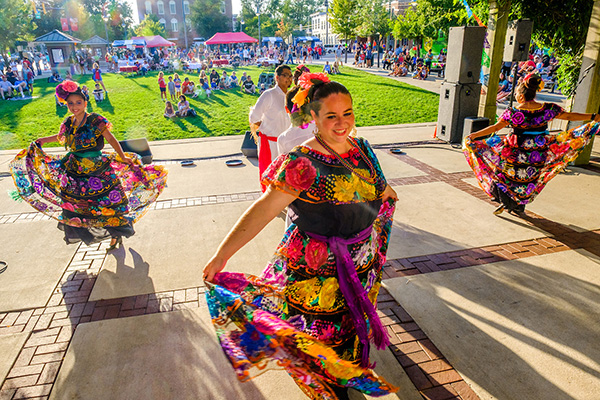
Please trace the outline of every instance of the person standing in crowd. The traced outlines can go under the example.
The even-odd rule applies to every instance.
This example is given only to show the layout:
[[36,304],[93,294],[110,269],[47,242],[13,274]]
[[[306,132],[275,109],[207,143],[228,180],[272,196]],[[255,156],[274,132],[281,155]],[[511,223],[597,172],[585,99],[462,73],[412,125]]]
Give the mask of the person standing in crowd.
[[[291,68],[286,65],[280,65],[275,71],[276,86],[263,92],[250,112],[249,117],[250,128],[258,142],[259,162],[259,171],[261,178],[263,173],[272,161],[277,153],[276,141],[279,135],[289,127],[290,119],[285,109],[285,95],[292,82],[292,75]],[[263,192],[267,188],[261,184]]]
[[[301,90],[293,102],[316,122],[315,136],[289,153],[279,156],[264,173],[263,182],[269,188],[239,219],[204,268],[203,275],[206,281],[214,283],[207,294],[207,301],[221,345],[241,380],[254,376],[270,364],[283,367],[309,398],[349,400],[349,388],[374,396],[381,396],[398,390],[370,369],[370,345],[384,350],[389,344],[388,332],[377,314],[375,304],[380,287],[397,194],[387,183],[375,154],[365,138],[354,137],[355,119],[351,95],[342,84],[329,81],[324,74],[305,74],[300,79]],[[243,246],[250,241],[287,206],[292,210],[292,225],[288,228],[271,261],[260,277],[223,271],[229,259]]]
[[[134,234],[133,223],[143,216],[151,203],[155,201],[165,187],[167,172],[162,166],[142,166],[139,156],[132,153],[125,154],[120,144],[110,131],[112,126],[107,119],[96,113],[87,113],[87,102],[78,84],[72,81],[64,81],[56,87],[56,96],[66,102],[71,115],[64,120],[57,135],[39,138],[26,149],[20,152],[8,166],[18,190],[15,196],[20,197],[40,212],[58,220],[60,229],[64,232],[66,244],[82,241],[89,244],[112,238],[107,251],[114,249],[122,240],[122,236],[129,237]],[[69,152],[63,157],[47,154],[42,149],[43,144],[57,141],[63,143]],[[106,141],[113,147],[116,153],[101,153]]]
[[[495,216],[501,214],[505,209],[518,215],[523,215],[525,208],[541,191],[549,181],[569,163],[575,159],[600,128],[600,116],[596,114],[566,112],[562,107],[553,103],[540,103],[535,100],[536,92],[542,89],[545,83],[538,74],[528,74],[516,89],[517,106],[508,108],[502,115],[497,123],[474,133],[468,136],[463,149],[466,157],[478,180],[480,185],[489,196],[501,205],[494,211]],[[584,121],[591,120],[591,122],[572,130],[555,135],[548,134],[548,123],[555,118],[570,121]],[[500,137],[493,133],[509,125],[512,129],[510,134]],[[483,140],[477,140],[491,134],[492,136]]]
[[92,77],[95,83],[101,85],[104,91],[104,93],[108,93],[104,85],[102,77],[102,74],[98,63],[94,63],[93,66],[92,73]]

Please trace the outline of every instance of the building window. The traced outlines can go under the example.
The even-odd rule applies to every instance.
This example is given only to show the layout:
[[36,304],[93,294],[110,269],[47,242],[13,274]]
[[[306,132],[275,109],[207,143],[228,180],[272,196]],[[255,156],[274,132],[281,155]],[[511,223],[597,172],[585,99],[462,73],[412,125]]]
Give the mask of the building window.
[[221,4],[221,13],[224,14],[226,13],[226,6],[224,1],[222,1]]
[[164,9],[164,5],[163,1],[158,1],[157,3],[157,7],[158,13],[159,15],[163,15],[165,14]]
[[189,2],[188,1],[184,1],[183,4],[184,13],[187,15],[190,14]]
[[172,14],[176,14],[176,5],[175,1],[171,0],[169,3],[170,9],[170,13]]
[[146,1],[145,3],[146,13],[148,15],[152,14],[152,5],[150,1]]
[[166,24],[166,20],[163,18],[159,20],[159,22],[163,27],[166,33],[167,29]]
[[172,20],[171,18],[171,30],[174,32],[178,32],[178,23],[177,19],[173,18]]

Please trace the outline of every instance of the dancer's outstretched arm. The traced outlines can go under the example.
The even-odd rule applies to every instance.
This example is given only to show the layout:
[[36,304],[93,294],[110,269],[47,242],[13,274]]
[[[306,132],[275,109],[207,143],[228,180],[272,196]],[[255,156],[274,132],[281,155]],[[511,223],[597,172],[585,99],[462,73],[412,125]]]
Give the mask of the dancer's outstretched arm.
[[204,279],[208,281],[212,281],[216,272],[223,270],[228,260],[240,249],[257,235],[260,231],[296,198],[292,195],[269,187],[266,192],[247,209],[221,243],[217,251],[204,268],[203,275]]
[[564,120],[573,121],[584,121],[593,120],[596,122],[600,122],[600,114],[594,113],[585,113],[567,112],[563,112],[555,118]]
[[475,140],[481,137],[487,136],[495,132],[500,130],[508,125],[508,122],[504,120],[499,120],[496,124],[492,125],[468,135],[468,139]]

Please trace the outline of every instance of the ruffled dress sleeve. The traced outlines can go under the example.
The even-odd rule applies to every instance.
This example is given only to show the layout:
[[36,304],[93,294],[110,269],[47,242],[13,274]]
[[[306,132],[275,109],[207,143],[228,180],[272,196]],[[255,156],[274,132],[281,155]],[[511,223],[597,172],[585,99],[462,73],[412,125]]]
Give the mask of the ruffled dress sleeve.
[[545,109],[544,118],[547,122],[555,118],[559,115],[566,111],[560,105],[553,103],[545,103]]
[[298,198],[304,192],[308,190],[315,182],[317,175],[317,170],[310,159],[304,155],[301,151],[294,151],[294,152],[283,154],[276,158],[263,173],[261,183],[266,186],[271,186],[276,189],[293,195]]
[[66,136],[71,122],[70,122],[72,117],[67,117],[61,124],[59,128],[59,132],[57,138],[60,144],[65,145],[66,141]]
[[105,128],[109,130],[113,128],[112,124],[104,117],[101,115],[97,114],[93,114],[93,120],[91,123],[96,129],[98,133],[99,134],[103,133],[102,132]]

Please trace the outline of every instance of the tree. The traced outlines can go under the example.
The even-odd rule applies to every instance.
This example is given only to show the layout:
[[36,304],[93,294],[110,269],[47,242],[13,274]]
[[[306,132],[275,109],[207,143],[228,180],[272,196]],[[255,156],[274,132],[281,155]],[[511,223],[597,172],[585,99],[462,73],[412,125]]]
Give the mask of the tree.
[[0,0],[0,53],[12,46],[16,40],[30,40],[34,38],[32,32],[36,25],[31,22],[31,16],[33,12],[31,3],[26,3],[21,0]]
[[154,14],[146,15],[146,16],[134,30],[135,36],[152,36],[159,35],[166,39],[166,33],[163,24],[160,23],[158,17]]
[[358,23],[357,14],[358,0],[333,0],[332,8],[330,11],[330,16],[329,20],[331,24],[333,32],[343,37],[347,41],[348,39],[356,34]]
[[218,0],[196,0],[193,5],[191,11],[191,20],[196,32],[201,36],[205,37],[209,37],[218,32],[226,32],[230,30],[230,20],[221,10],[222,1]]

